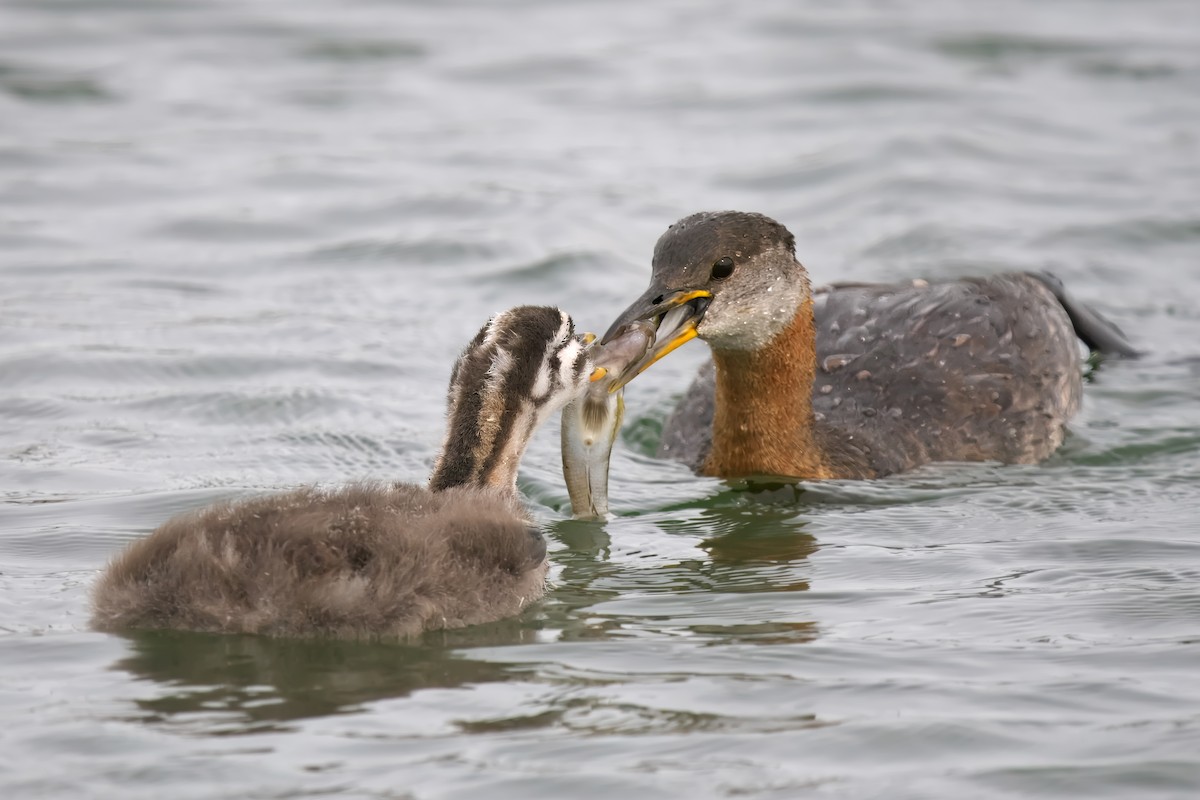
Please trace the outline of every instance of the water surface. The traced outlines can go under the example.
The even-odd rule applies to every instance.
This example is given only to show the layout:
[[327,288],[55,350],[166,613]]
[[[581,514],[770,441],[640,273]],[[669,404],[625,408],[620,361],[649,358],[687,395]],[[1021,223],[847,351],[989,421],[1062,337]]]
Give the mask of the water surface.
[[[1200,345],[1200,6],[1183,0],[950,2],[508,2],[9,0],[0,7],[0,720],[0,796],[15,797],[663,797],[1194,797],[1200,790]],[[1143,361],[1104,364],[1091,375],[1084,407],[1063,450],[1042,466],[940,465],[875,482],[756,487],[705,479],[651,457],[661,421],[705,354],[693,343],[629,387],[626,429],[614,457],[614,519],[605,525],[569,521],[554,429],[541,432],[530,451],[520,485],[551,540],[554,589],[522,618],[397,644],[281,641],[171,633],[104,635],[88,630],[87,590],[109,556],[172,514],[218,499],[354,477],[424,480],[441,437],[443,391],[454,356],[491,312],[522,302],[557,303],[599,331],[645,286],[652,243],[669,222],[698,209],[761,210],[788,224],[817,283],[1051,268],[1148,351]]]

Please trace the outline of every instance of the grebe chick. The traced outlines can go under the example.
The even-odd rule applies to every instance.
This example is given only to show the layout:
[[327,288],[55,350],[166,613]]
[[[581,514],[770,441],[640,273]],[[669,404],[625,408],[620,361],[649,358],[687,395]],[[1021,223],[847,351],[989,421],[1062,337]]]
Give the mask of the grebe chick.
[[659,454],[683,461],[704,474],[723,477],[774,475],[805,479],[872,478],[938,461],[1039,462],[1063,441],[1065,425],[1081,405],[1082,367],[1078,337],[1101,354],[1136,356],[1119,329],[1067,295],[1055,278],[1045,274],[1015,273],[934,283],[919,280],[898,284],[844,284],[813,294],[805,268],[796,260],[794,237],[783,225],[761,214],[726,211],[690,215],[670,227],[656,243],[649,289],[616,320],[602,343],[621,335],[631,324],[650,321],[657,330],[650,352],[615,383],[616,387],[695,336],[708,342],[713,355],[664,426]]
[[546,544],[518,501],[515,483],[519,463],[534,429],[587,387],[593,369],[584,341],[575,335],[571,317],[555,308],[524,306],[496,315],[479,332],[454,364],[449,387],[447,432],[428,487],[405,484],[364,484],[329,490],[305,488],[283,494],[221,504],[175,517],[115,557],[93,591],[93,625],[99,629],[166,628],[282,636],[408,637],[425,631],[488,622],[515,614],[545,593]]

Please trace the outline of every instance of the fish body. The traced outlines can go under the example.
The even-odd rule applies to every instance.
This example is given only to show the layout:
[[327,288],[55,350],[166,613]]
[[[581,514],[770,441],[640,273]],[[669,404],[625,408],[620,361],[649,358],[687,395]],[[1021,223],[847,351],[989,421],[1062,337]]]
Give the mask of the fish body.
[[563,472],[572,504],[573,516],[578,519],[605,519],[609,511],[608,492],[609,463],[613,445],[619,431],[624,411],[622,376],[630,367],[643,359],[654,341],[654,330],[649,324],[638,322],[631,325],[605,345],[593,344],[590,355],[599,373],[584,394],[567,405],[562,412],[561,437]]

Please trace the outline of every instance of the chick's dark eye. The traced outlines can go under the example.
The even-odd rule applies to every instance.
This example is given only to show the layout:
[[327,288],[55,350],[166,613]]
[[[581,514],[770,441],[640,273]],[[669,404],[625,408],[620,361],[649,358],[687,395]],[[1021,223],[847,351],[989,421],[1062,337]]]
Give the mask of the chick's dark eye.
[[715,280],[721,280],[730,276],[734,270],[734,262],[730,257],[726,256],[719,259],[714,263],[711,274],[711,278]]

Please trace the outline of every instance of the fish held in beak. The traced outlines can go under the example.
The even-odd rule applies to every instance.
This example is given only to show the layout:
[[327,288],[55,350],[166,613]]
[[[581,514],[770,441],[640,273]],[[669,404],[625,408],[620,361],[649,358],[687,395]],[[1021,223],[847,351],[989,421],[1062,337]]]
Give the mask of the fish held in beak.
[[618,434],[624,410],[623,392],[616,382],[646,356],[654,341],[654,329],[647,321],[636,321],[628,325],[605,344],[593,344],[590,355],[595,366],[590,384],[583,394],[567,405],[562,411],[561,444],[564,477],[572,503],[573,516],[578,519],[606,519],[609,510],[608,493],[609,464],[612,447]]
[[697,327],[704,316],[712,299],[712,293],[702,289],[673,291],[649,296],[655,291],[653,288],[621,314],[600,343],[606,347],[628,336],[631,330],[649,331],[653,339],[641,358],[628,364],[621,373],[613,376],[609,384],[610,391],[617,391],[643,371],[671,352],[697,336]]

